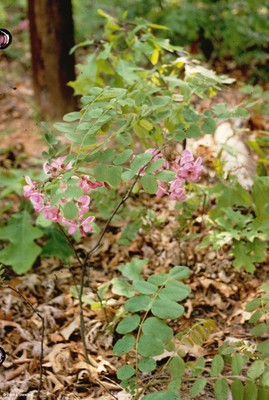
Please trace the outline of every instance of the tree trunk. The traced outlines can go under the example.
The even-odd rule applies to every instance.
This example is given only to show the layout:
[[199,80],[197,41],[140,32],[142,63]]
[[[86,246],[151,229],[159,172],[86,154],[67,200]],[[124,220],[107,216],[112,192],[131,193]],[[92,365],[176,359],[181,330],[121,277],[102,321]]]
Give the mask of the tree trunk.
[[61,118],[66,113],[75,109],[75,99],[73,95],[73,90],[66,85],[70,80],[74,80],[75,76],[74,67],[74,56],[69,54],[69,50],[74,44],[74,29],[72,15],[72,7],[71,0],[28,0],[28,6],[30,25],[33,79],[35,96],[37,104],[40,108],[41,113],[43,118],[56,119]]

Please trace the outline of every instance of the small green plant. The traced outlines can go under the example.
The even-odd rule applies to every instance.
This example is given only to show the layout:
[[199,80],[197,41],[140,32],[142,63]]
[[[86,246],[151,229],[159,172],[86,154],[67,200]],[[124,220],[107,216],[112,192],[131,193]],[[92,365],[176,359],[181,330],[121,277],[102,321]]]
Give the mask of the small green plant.
[[[170,398],[174,400],[178,400],[182,382],[189,381],[189,395],[193,398],[197,398],[208,384],[212,386],[217,400],[227,400],[231,392],[233,400],[268,398],[269,392],[269,343],[266,338],[269,331],[268,317],[269,307],[269,287],[268,283],[261,286],[262,294],[247,304],[246,311],[253,313],[248,321],[255,326],[250,330],[253,337],[265,338],[261,340],[253,340],[237,339],[225,341],[213,358],[201,356],[194,361],[186,360],[186,350],[196,345],[201,346],[216,329],[216,323],[210,319],[196,322],[190,329],[175,334],[168,322],[179,318],[183,312],[183,307],[179,312],[178,302],[183,300],[190,294],[190,288],[178,281],[188,277],[189,272],[188,268],[176,266],[170,270],[168,274],[163,273],[152,275],[146,280],[141,276],[141,272],[148,260],[142,260],[134,259],[120,268],[124,278],[117,278],[112,281],[112,292],[129,298],[124,305],[124,315],[116,328],[116,332],[124,336],[115,343],[113,351],[117,355],[128,354],[128,363],[119,369],[117,375],[126,391],[131,393],[133,399],[141,398],[142,394],[150,390],[152,386],[156,389],[158,377],[162,377],[162,391],[143,395],[142,400],[150,399],[155,400]],[[158,360],[165,359],[165,363],[158,366]],[[173,308],[169,306],[172,300]]]
[[269,342],[267,338],[269,330],[268,318],[269,306],[269,285],[268,282],[261,286],[260,294],[254,299],[247,303],[246,310],[252,314],[249,320],[250,324],[254,325],[251,330],[252,340],[240,340],[226,341],[219,349],[219,355],[223,360],[222,364],[226,363],[226,369],[231,368],[230,372],[226,374],[226,378],[222,377],[226,382],[226,386],[231,382],[231,390],[234,400],[247,399],[267,399],[269,396]]
[[[134,259],[120,268],[125,279],[115,278],[112,282],[112,291],[117,294],[123,295],[129,298],[125,303],[123,307],[125,315],[115,329],[117,333],[124,336],[115,343],[113,350],[118,357],[129,352],[135,359],[135,365],[123,365],[116,374],[121,381],[121,385],[132,393],[136,400],[150,384],[143,384],[142,374],[154,371],[158,365],[155,358],[167,351],[173,354],[167,366],[171,374],[171,380],[166,392],[163,392],[163,397],[173,395],[175,399],[176,390],[180,385],[180,373],[177,377],[177,372],[182,369],[184,362],[177,352],[172,328],[167,324],[167,320],[177,319],[184,314],[184,309],[180,303],[190,295],[190,288],[179,280],[188,278],[190,272],[187,267],[175,266],[167,273],[154,274],[147,279],[142,278],[141,271],[147,261]],[[144,396],[144,399],[154,397]]]
[[[5,226],[0,228],[1,235],[9,247],[0,251],[0,260],[13,268],[20,274],[31,268],[37,256],[46,255],[58,256],[65,260],[73,254],[71,250],[65,254],[66,239],[54,224],[63,221],[69,227],[68,232],[75,235],[76,240],[91,230],[97,233],[99,228],[93,221],[95,216],[107,221],[120,199],[118,192],[127,190],[128,185],[132,187],[132,193],[146,192],[148,194],[168,195],[174,199],[185,198],[183,183],[189,184],[192,179],[181,177],[175,182],[175,171],[166,169],[167,161],[161,155],[167,146],[206,134],[212,134],[216,128],[216,120],[246,115],[240,107],[230,111],[222,104],[210,111],[199,114],[192,105],[193,95],[204,98],[214,95],[222,84],[233,83],[232,79],[218,75],[190,59],[182,49],[171,45],[168,40],[158,39],[153,33],[153,29],[163,29],[142,19],[133,24],[127,24],[99,11],[105,22],[105,40],[87,43],[95,46],[95,51],[88,56],[85,64],[77,65],[80,72],[76,81],[70,84],[78,94],[83,95],[81,99],[82,107],[80,111],[75,111],[65,115],[62,122],[55,123],[54,128],[65,136],[66,145],[62,146],[57,136],[48,125],[43,124],[44,136],[48,146],[48,152],[43,152],[45,175],[30,173],[27,179],[26,197],[31,199],[35,211],[42,211],[36,222],[38,231],[33,228],[34,236],[30,232],[31,220],[27,222],[29,236],[32,240],[28,250],[28,259],[22,263],[19,250],[23,250],[24,246],[15,246],[17,250],[10,255],[9,249],[13,242]],[[126,227],[126,211],[120,209],[118,215],[125,223],[120,243],[125,244],[134,238],[144,214],[143,208],[137,208],[127,216],[131,224]],[[17,185],[19,176],[15,173],[13,183],[10,176],[4,172],[4,183],[6,194],[11,187],[8,182]],[[48,238],[43,253],[35,240],[43,237]],[[91,191],[92,207],[96,204],[94,215],[89,213],[89,191]],[[172,154],[172,165],[179,163],[179,154]],[[152,148],[156,149],[156,155],[152,157]],[[135,150],[139,143],[140,154]],[[84,213],[79,214],[83,205]],[[23,218],[22,214],[19,218],[22,223]]]
[[265,253],[269,236],[269,216],[268,207],[269,181],[268,177],[260,177],[256,176],[254,184],[250,192],[243,188],[235,179],[230,181],[230,185],[218,184],[211,188],[209,192],[215,197],[215,206],[209,211],[209,215],[211,222],[213,228],[203,240],[201,247],[212,244],[214,249],[219,249],[225,246],[230,246],[230,253],[234,260],[233,263],[234,267],[238,269],[242,267],[248,272],[253,273],[255,270],[255,264],[265,261]]

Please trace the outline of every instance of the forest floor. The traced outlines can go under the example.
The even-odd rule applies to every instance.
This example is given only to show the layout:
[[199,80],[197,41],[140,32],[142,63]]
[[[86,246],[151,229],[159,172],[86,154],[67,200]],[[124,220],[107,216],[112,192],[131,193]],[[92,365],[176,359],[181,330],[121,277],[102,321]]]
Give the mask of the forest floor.
[[[85,363],[79,330],[79,303],[69,290],[75,283],[79,283],[80,267],[74,259],[71,269],[55,258],[39,258],[31,271],[18,277],[7,266],[7,278],[0,292],[0,344],[6,353],[6,359],[0,367],[0,392],[3,399],[35,399],[39,381],[39,359],[41,340],[41,318],[28,306],[27,301],[45,318],[42,399],[94,399],[109,400],[114,398],[124,400],[129,398],[119,385],[116,374],[126,356],[120,358],[113,355],[112,349],[115,338],[112,331],[114,318],[123,302],[122,298],[109,291],[106,298],[115,300],[108,303],[106,316],[101,308],[91,308],[89,304],[84,304],[86,341],[91,359],[92,365]],[[216,323],[216,329],[203,345],[188,349],[186,358],[191,360],[199,356],[213,357],[220,345],[229,339],[250,340],[249,314],[245,310],[246,303],[257,296],[258,287],[268,279],[269,267],[269,254],[265,263],[258,265],[254,275],[234,269],[228,248],[217,252],[211,248],[197,250],[201,240],[208,232],[203,222],[189,223],[188,235],[197,234],[195,239],[187,240],[186,233],[180,231],[173,202],[146,196],[141,200],[154,210],[163,222],[160,226],[151,225],[148,230],[141,230],[126,248],[118,244],[120,229],[112,223],[101,245],[91,258],[85,285],[87,294],[92,295],[95,288],[119,275],[118,267],[134,258],[149,260],[143,272],[147,276],[158,271],[168,271],[173,265],[185,265],[191,269],[191,277],[185,282],[193,289],[185,304],[185,315],[171,324],[176,332],[185,330],[201,319],[213,319]],[[13,167],[23,168],[31,167],[34,159],[39,158],[44,147],[35,113],[30,69],[25,69],[18,74],[17,62],[2,56],[0,60],[0,69],[7,71],[5,81],[1,81],[0,98],[1,117],[0,124],[1,146],[0,159],[1,167],[7,169]],[[207,178],[215,176],[212,160],[215,152],[201,144],[196,150],[196,156],[203,155]],[[93,245],[97,239],[94,235],[83,240],[79,246],[81,254]],[[212,388],[207,386],[199,399],[215,399]],[[182,385],[181,399],[189,400],[187,393],[188,382]],[[227,95],[228,101],[234,99],[234,91]],[[162,390],[157,381],[153,390]],[[18,289],[22,296],[10,288]],[[15,198],[15,202],[19,203],[20,197]],[[162,366],[163,360],[157,362]]]

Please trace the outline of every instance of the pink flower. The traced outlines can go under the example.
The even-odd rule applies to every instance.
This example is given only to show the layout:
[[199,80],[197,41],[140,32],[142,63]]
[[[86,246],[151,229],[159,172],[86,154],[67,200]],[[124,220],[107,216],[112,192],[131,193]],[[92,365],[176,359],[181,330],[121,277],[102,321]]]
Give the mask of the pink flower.
[[181,187],[182,183],[183,183],[182,179],[174,179],[170,184],[170,191],[169,198],[173,200],[185,200],[186,198],[185,191],[185,187]]
[[44,218],[50,220],[54,222],[60,223],[62,220],[59,209],[55,207],[51,207],[53,208],[45,208],[44,211]]
[[33,192],[35,193],[31,194],[29,198],[34,207],[35,211],[41,212],[44,208],[44,195],[40,192]]
[[61,222],[66,226],[69,227],[68,232],[71,235],[75,234],[76,230],[77,230],[78,226],[77,222],[68,220],[69,219],[63,218]]
[[168,195],[169,194],[167,190],[166,191],[165,183],[161,181],[158,181],[158,189],[156,195],[157,197],[161,197],[165,195]]
[[191,179],[192,181],[196,182],[199,178],[203,170],[202,162],[202,158],[200,157],[198,157],[194,163],[193,166],[192,174]]
[[72,163],[70,162],[69,161],[66,165],[64,162],[66,158],[66,156],[61,156],[63,157],[59,157],[51,162],[52,163],[47,162],[43,165],[43,169],[46,174],[49,175],[55,176],[58,172],[63,171],[70,170],[72,167]]
[[[154,155],[152,159],[151,158],[150,163],[152,163],[159,159],[163,159],[164,161],[163,165],[153,172],[154,175],[166,169],[169,169],[169,162],[163,158],[162,152],[161,154],[158,149],[150,148],[145,151],[145,153],[150,153]],[[143,176],[145,173],[145,169],[146,168],[142,167],[139,173],[140,176]]]
[[29,198],[33,194],[36,189],[36,183],[34,182],[32,182],[31,178],[29,176],[25,176],[25,180],[28,185],[23,186],[24,196],[24,197]]
[[82,231],[80,230],[82,234],[82,236],[84,235],[85,237],[84,232],[87,233],[92,231],[91,221],[92,222],[93,222],[95,218],[94,216],[90,216],[85,219],[85,220],[81,222],[81,225]]
[[78,208],[79,207],[88,207],[88,204],[89,206],[91,200],[89,196],[87,195],[82,195],[77,201]]
[[181,158],[179,157],[176,158],[174,163],[173,164],[173,169],[176,173],[176,177],[179,179],[183,179],[187,182],[192,182],[190,181],[196,182],[199,178],[201,174],[203,169],[202,165],[202,161],[201,157],[198,157],[194,162],[194,158],[192,154],[189,150],[184,150],[182,153],[183,156]]
[[194,159],[193,155],[192,154],[189,150],[183,150],[180,162],[180,165],[184,165],[184,164],[192,162]]
[[81,187],[84,191],[85,192],[89,192],[89,191],[99,187],[104,186],[104,183],[100,182],[91,181],[89,177],[90,176],[84,175],[81,179],[77,186]]

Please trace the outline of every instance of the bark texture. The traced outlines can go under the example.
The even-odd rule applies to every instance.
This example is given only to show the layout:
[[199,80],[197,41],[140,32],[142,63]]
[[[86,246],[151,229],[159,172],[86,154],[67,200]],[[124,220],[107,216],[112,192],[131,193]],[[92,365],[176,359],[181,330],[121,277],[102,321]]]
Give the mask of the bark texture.
[[60,118],[66,113],[75,109],[75,99],[73,95],[73,90],[66,85],[70,80],[74,80],[75,76],[74,67],[74,56],[69,54],[70,49],[74,44],[74,28],[72,16],[72,7],[71,0],[28,0],[28,6],[30,25],[30,30],[32,61],[33,78],[35,97],[43,118],[56,119]]

